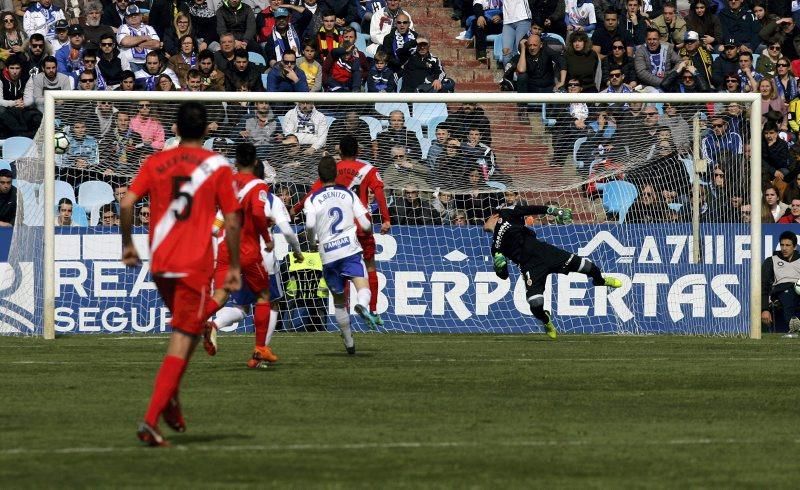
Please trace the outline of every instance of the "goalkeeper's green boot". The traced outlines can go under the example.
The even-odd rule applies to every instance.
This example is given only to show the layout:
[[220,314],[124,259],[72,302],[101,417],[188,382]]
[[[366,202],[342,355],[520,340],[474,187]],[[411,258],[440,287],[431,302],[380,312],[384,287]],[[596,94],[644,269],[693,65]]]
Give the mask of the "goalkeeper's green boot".
[[377,326],[382,326],[384,325],[384,321],[383,320],[377,312],[372,312],[373,317],[374,315],[375,321]]
[[549,311],[545,311],[546,317],[547,315],[548,321],[544,325],[545,332],[550,339],[555,340],[557,339],[557,331],[555,325],[553,324],[551,315]]
[[619,279],[612,277],[604,277],[605,282],[605,286],[613,288],[618,288],[622,286],[622,281]]

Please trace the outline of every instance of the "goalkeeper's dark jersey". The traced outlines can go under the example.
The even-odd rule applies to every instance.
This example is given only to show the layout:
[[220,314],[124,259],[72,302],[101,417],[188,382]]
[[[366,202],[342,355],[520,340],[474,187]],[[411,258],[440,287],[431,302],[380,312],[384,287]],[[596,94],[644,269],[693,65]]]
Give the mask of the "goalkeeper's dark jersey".
[[553,246],[538,239],[534,231],[525,225],[525,216],[546,214],[547,206],[518,206],[510,209],[503,209],[499,211],[500,217],[494,229],[491,252],[492,256],[498,252],[502,254],[508,259],[520,265],[525,265],[534,261],[547,260],[553,249],[560,250]]

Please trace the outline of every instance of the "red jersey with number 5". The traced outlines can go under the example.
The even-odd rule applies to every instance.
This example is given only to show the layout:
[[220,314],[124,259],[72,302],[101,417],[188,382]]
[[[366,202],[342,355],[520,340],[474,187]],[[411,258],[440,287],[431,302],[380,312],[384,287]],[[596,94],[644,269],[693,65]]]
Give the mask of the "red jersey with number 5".
[[[242,266],[262,262],[261,247],[259,238],[263,237],[265,243],[271,241],[268,218],[265,213],[265,207],[267,203],[269,187],[266,182],[252,174],[240,173],[233,176],[238,188],[237,196],[242,208],[242,222],[240,238],[240,262]],[[228,251],[226,242],[220,241],[217,260],[221,264],[228,264]]]
[[171,277],[182,277],[198,274],[211,276],[214,266],[211,232],[218,206],[225,214],[239,210],[231,167],[227,160],[219,154],[200,148],[179,146],[173,149],[157,153],[146,159],[130,187],[130,191],[141,197],[149,195],[151,211],[150,240],[150,267],[153,274]]

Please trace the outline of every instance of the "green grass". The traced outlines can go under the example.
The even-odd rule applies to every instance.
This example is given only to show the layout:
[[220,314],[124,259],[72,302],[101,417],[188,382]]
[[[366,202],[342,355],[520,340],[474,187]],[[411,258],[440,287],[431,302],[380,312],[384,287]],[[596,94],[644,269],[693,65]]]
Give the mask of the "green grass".
[[253,339],[249,337],[221,337],[221,352],[213,359],[199,351],[186,374],[181,394],[189,431],[175,435],[162,425],[173,449],[142,448],[135,436],[136,424],[144,414],[156,370],[165,351],[167,337],[139,338],[72,336],[49,342],[39,339],[0,338],[0,488],[83,487],[333,487],[543,488],[552,487],[795,487],[798,477],[798,362],[800,342],[771,335],[762,340],[672,337],[564,336],[554,343],[541,336],[417,335],[358,335],[358,356],[346,357],[338,336],[326,334],[278,335],[273,344],[282,361],[269,369],[252,371],[243,367]]

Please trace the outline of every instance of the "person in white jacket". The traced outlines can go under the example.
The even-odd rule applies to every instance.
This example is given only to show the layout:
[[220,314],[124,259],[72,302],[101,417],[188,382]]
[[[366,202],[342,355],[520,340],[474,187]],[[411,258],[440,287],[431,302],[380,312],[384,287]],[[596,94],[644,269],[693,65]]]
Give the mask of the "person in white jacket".
[[35,33],[39,33],[45,36],[47,42],[52,41],[55,37],[55,25],[57,21],[65,19],[65,14],[61,8],[52,4],[52,0],[39,0],[28,8],[23,17],[23,28],[29,37]]
[[305,155],[310,155],[319,150],[323,149],[326,142],[328,130],[328,124],[327,117],[316,109],[313,103],[307,102],[299,102],[295,108],[288,111],[285,116],[283,123],[283,130],[284,138],[288,139],[293,136],[301,146],[309,146],[304,151]]
[[504,0],[502,5],[503,15],[503,29],[502,33],[503,61],[504,65],[509,62],[514,55],[522,39],[526,37],[531,27],[532,19],[532,15],[528,0]]
[[389,34],[393,27],[395,18],[402,13],[408,16],[410,22],[409,29],[413,29],[414,25],[410,15],[401,8],[401,0],[387,0],[386,7],[377,10],[372,16],[370,23],[370,37],[372,42],[376,44],[369,45],[366,50],[369,56],[373,57],[379,48],[383,43],[384,37]]

